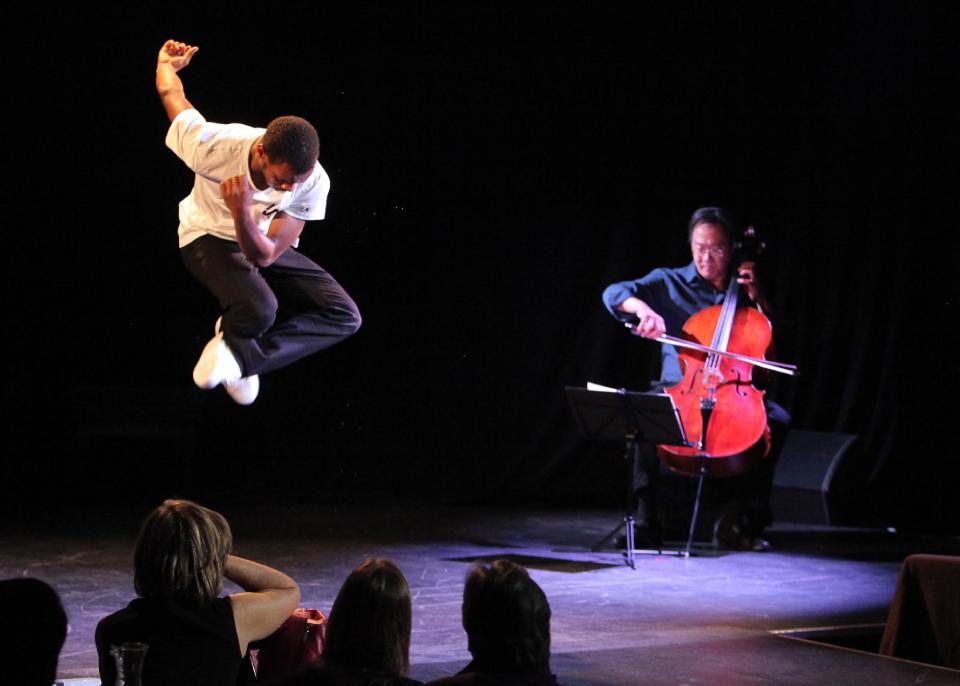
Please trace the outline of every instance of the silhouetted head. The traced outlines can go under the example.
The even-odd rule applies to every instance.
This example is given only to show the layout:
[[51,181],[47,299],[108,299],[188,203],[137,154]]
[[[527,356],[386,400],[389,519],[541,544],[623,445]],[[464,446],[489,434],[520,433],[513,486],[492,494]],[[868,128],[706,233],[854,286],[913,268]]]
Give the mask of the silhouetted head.
[[410,589],[402,572],[390,561],[378,559],[365,561],[350,574],[340,589],[331,611],[325,638],[324,658],[343,668],[372,675],[405,675],[409,667],[409,650],[412,621],[412,607]]
[[140,531],[134,555],[135,577],[134,582],[137,593],[146,598],[156,597],[169,598],[189,607],[200,607],[215,599],[223,589],[223,577],[226,560],[232,549],[232,534],[228,523],[222,515],[188,500],[166,500],[148,515]]
[[478,565],[471,568],[466,577],[462,610],[463,625],[468,637],[468,646],[481,672],[500,673],[548,669],[550,652],[550,624],[551,610],[545,594],[524,568],[509,561],[497,560],[488,566]]
[[45,582],[34,578],[19,578],[0,581],[0,618],[4,625],[2,646],[7,659],[3,662],[3,682],[27,686],[49,686],[55,681],[59,654],[67,635],[67,618],[59,597],[55,590]]

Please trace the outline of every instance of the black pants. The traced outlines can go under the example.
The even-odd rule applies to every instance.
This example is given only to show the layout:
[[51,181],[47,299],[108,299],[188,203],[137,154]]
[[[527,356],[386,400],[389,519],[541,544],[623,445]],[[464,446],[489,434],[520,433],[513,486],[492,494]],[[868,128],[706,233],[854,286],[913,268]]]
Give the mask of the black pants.
[[[782,451],[783,445],[791,420],[789,413],[777,404],[769,400],[764,400],[771,435],[771,448],[767,456],[756,466],[744,474],[712,480],[709,487],[713,495],[733,517],[727,524],[735,524],[740,532],[747,538],[757,538],[772,521],[772,513],[769,502],[777,459]],[[640,448],[635,464],[633,485],[636,502],[636,518],[638,525],[659,529],[658,504],[660,465],[655,446],[645,442]]]
[[206,235],[181,248],[181,256],[188,270],[217,297],[223,310],[221,327],[226,343],[237,359],[245,376],[273,371],[339,342],[358,330],[362,319],[355,303],[330,274],[293,248],[288,249],[268,267],[256,267],[242,252],[238,243]]

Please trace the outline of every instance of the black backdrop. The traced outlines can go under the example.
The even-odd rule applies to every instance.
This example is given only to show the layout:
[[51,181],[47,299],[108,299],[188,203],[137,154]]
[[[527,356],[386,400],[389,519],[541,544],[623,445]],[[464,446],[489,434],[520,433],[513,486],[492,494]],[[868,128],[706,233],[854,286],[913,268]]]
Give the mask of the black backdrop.
[[[503,499],[619,503],[619,446],[590,445],[578,439],[562,388],[588,381],[642,389],[657,370],[656,346],[630,337],[607,316],[598,299],[605,284],[688,261],[684,224],[693,208],[724,204],[762,231],[770,245],[761,273],[781,315],[776,322],[777,355],[802,367],[801,378],[775,380],[770,392],[793,414],[796,428],[860,434],[849,482],[872,502],[871,518],[931,528],[956,526],[951,470],[959,455],[944,398],[958,391],[958,369],[946,348],[956,341],[955,217],[950,216],[956,118],[946,103],[957,72],[950,10],[876,8],[874,3],[817,11],[799,3],[760,7],[691,3],[669,8],[613,4],[515,8],[513,3],[478,3],[437,10],[358,2],[345,9],[297,3],[261,12],[171,8],[36,10],[15,40],[7,130],[8,144],[7,297],[7,502],[154,499],[163,495],[338,498],[407,493],[454,503]],[[183,77],[189,99],[211,120],[263,124],[281,113],[311,118],[321,134],[321,161],[333,179],[327,220],[307,226],[300,245],[353,293],[366,319],[359,334],[337,347],[264,378],[261,398],[250,408],[235,407],[221,391],[200,393],[189,374],[217,315],[213,300],[182,269],[176,247],[176,202],[190,190],[190,174],[163,145],[166,121],[153,88],[154,55],[168,36],[201,46]]]

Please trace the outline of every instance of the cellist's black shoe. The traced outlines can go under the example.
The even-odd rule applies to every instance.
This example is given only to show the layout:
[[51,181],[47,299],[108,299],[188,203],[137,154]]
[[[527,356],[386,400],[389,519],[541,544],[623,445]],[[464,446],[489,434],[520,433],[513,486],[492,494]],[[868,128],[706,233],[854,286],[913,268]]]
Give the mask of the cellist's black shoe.
[[738,524],[734,524],[728,528],[719,529],[715,534],[714,539],[714,547],[728,550],[739,551],[767,552],[771,550],[771,545],[768,540],[758,535],[754,536],[750,535],[742,530]]

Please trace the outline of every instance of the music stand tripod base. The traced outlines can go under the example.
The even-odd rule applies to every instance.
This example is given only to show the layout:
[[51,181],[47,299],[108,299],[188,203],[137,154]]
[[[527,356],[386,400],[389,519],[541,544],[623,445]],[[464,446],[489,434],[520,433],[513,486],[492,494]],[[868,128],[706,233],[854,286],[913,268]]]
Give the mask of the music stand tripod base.
[[611,392],[569,386],[564,389],[582,436],[591,440],[626,442],[625,459],[628,471],[626,508],[623,520],[613,531],[591,548],[595,551],[603,547],[624,527],[626,537],[624,555],[626,563],[635,570],[635,553],[665,554],[686,557],[690,555],[690,543],[684,551],[640,550],[635,549],[633,506],[633,470],[641,442],[670,445],[688,445],[678,412],[671,396],[665,393],[646,393],[632,392],[621,389]]

